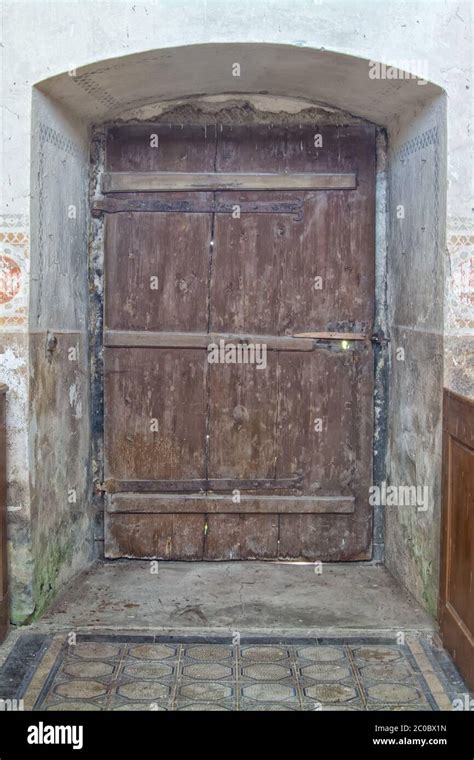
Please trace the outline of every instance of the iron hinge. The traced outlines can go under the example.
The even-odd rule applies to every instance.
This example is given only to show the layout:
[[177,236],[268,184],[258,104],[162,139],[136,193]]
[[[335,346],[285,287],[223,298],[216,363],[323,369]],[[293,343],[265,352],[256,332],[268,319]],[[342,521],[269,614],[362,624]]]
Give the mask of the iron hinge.
[[375,344],[382,346],[387,345],[390,341],[390,339],[386,337],[383,333],[377,332],[372,334],[371,341],[374,345]]

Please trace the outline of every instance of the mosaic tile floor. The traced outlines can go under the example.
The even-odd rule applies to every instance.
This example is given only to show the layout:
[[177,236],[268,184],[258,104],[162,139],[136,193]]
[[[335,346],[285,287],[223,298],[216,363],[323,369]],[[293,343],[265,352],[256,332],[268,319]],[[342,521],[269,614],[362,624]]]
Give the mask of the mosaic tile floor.
[[434,650],[426,637],[415,637],[400,647],[389,640],[350,640],[334,639],[300,643],[243,643],[239,646],[225,643],[182,642],[174,643],[151,636],[144,637],[83,635],[71,647],[64,636],[49,637],[44,641],[29,675],[25,674],[15,696],[23,698],[26,710],[287,710],[450,710],[454,699],[467,692],[446,653]]

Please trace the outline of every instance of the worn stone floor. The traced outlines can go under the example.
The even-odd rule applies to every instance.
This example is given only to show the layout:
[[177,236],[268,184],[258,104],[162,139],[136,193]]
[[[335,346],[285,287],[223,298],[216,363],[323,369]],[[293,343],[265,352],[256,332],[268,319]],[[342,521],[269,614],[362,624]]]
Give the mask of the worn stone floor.
[[157,575],[149,562],[122,561],[98,564],[82,575],[56,601],[43,618],[27,628],[13,630],[0,652],[0,699],[21,699],[28,710],[451,710],[455,699],[463,699],[468,692],[446,652],[438,645],[433,622],[382,567],[370,564],[324,565],[320,575],[313,565],[280,563],[159,563]]
[[433,621],[396,582],[384,567],[365,563],[328,563],[319,568],[310,563],[256,562],[161,562],[157,565],[147,561],[121,561],[100,562],[77,579],[42,618],[43,629],[56,630],[58,626],[83,630],[96,627],[170,629],[229,630],[233,631],[292,632],[296,629],[337,633],[342,629],[350,631],[433,631]]

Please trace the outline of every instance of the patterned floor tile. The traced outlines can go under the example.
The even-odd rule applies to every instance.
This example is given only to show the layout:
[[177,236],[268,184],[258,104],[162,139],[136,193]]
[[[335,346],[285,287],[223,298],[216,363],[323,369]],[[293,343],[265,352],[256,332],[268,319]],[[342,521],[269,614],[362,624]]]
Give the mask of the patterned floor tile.
[[280,711],[291,712],[300,711],[301,707],[298,701],[281,703],[277,702],[263,702],[257,703],[252,700],[241,699],[239,706],[240,711],[263,711],[268,712]]
[[288,649],[283,647],[259,645],[260,646],[243,646],[241,649],[241,658],[242,662],[252,661],[255,662],[278,662],[288,660],[290,656],[290,653]]
[[313,711],[317,712],[322,711],[358,711],[365,710],[365,707],[361,701],[357,699],[355,699],[345,703],[331,703],[327,702],[323,704],[317,701],[305,698],[302,703],[302,709],[305,711]]
[[105,694],[107,690],[107,686],[100,682],[92,680],[82,679],[70,679],[72,680],[62,682],[54,686],[53,692],[58,696],[70,699],[83,699],[88,700]]
[[171,695],[171,687],[157,681],[139,680],[135,680],[117,687],[117,694],[126,698],[132,701],[141,700],[149,703],[155,701],[169,699]]
[[299,702],[296,688],[285,684],[274,682],[262,682],[242,687],[242,696],[248,699],[254,700],[258,702],[277,702],[281,703],[292,702]]
[[229,665],[225,665],[220,662],[215,662],[205,663],[200,663],[189,664],[183,665],[182,672],[184,677],[197,680],[220,680],[232,678],[233,670]]
[[233,693],[232,685],[213,681],[204,681],[202,682],[189,682],[178,686],[177,693],[177,699],[183,699],[213,702],[231,697]]
[[89,678],[93,679],[99,677],[105,677],[112,676],[114,672],[114,666],[112,663],[104,662],[100,660],[94,661],[81,661],[77,662],[71,661],[66,662],[62,669],[63,674],[67,676],[83,678]]
[[159,643],[154,643],[150,644],[143,644],[128,646],[126,649],[126,654],[132,657],[142,660],[165,660],[176,659],[178,652],[178,648],[175,646],[167,645]]
[[49,711],[101,711],[101,707],[91,702],[84,701],[80,701],[68,700],[70,701],[56,702],[52,702],[42,709]]
[[355,686],[350,686],[345,684],[323,683],[316,683],[318,684],[304,688],[304,695],[315,700],[323,704],[328,703],[340,703],[349,702],[357,697],[357,690]]
[[156,641],[149,635],[141,637],[83,635],[76,645],[69,646],[60,636],[51,637],[25,686],[18,690],[17,698],[24,698],[29,710],[186,711],[284,711],[359,710],[414,711],[451,709],[453,699],[468,693],[453,665],[431,647],[427,639],[416,638],[407,644],[399,645],[388,640],[333,640],[285,643],[208,643],[200,641]]
[[378,680],[387,681],[401,681],[405,682],[416,679],[416,674],[407,662],[400,660],[399,661],[384,663],[378,663],[374,665],[370,665],[360,668],[361,677],[365,680],[369,680],[374,681]]
[[161,712],[168,710],[167,703],[154,702],[149,704],[141,702],[126,702],[120,703],[114,702],[110,704],[108,709],[114,711],[159,711]]
[[360,646],[351,650],[356,660],[362,664],[386,662],[400,659],[402,655],[400,649],[394,646]]
[[301,667],[300,670],[301,675],[306,678],[311,678],[320,681],[339,681],[347,678],[351,676],[350,667],[341,665],[339,664],[340,660],[333,663],[325,662],[315,665],[309,665]]
[[279,681],[292,676],[292,671],[291,667],[278,664],[257,663],[249,666],[244,666],[241,671],[243,677],[247,679],[254,679],[258,681]]
[[233,702],[227,705],[224,703],[190,702],[184,702],[178,701],[174,709],[177,711],[216,711],[224,711],[230,712],[234,710]]
[[297,650],[297,654],[300,659],[317,662],[331,662],[345,659],[346,654],[342,648],[335,646],[323,646],[310,646],[299,648]]
[[210,644],[206,645],[198,644],[200,645],[192,645],[184,647],[184,657],[199,661],[208,662],[218,661],[219,662],[232,659],[234,654],[232,646]]
[[166,676],[172,676],[174,672],[175,668],[171,662],[167,661],[152,661],[148,660],[142,661],[129,658],[124,660],[122,667],[122,673],[133,678],[144,679],[155,679],[162,678]]
[[76,657],[86,659],[97,659],[101,660],[119,656],[121,647],[116,645],[104,643],[90,642],[82,642],[70,647]]

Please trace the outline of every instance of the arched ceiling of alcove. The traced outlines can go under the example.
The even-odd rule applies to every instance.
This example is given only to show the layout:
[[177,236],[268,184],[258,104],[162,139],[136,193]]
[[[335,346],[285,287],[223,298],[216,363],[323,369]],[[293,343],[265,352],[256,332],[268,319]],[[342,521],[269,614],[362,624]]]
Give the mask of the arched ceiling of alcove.
[[[234,95],[254,93],[299,98],[341,109],[387,127],[403,114],[424,106],[428,101],[442,93],[442,89],[432,83],[420,84],[414,79],[369,79],[369,61],[330,51],[284,45],[253,43],[216,43],[159,49],[102,61],[78,68],[72,75],[67,72],[40,82],[36,86],[81,119],[91,124],[117,118],[127,111],[166,100],[175,100],[192,96],[228,94]],[[241,65],[241,77],[232,76],[232,65],[235,61]]]

